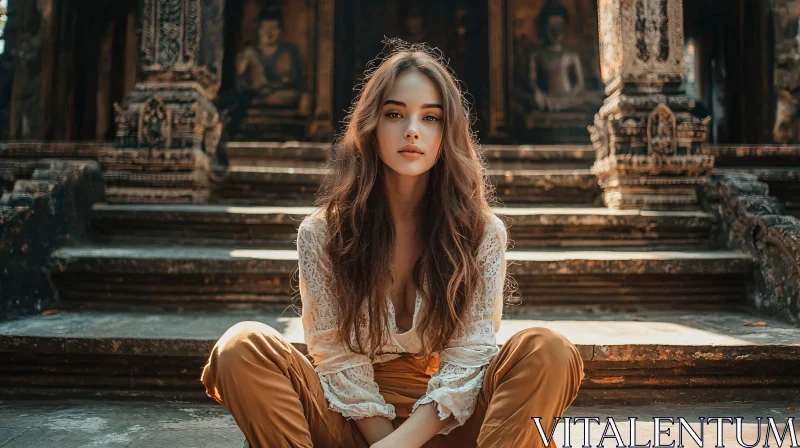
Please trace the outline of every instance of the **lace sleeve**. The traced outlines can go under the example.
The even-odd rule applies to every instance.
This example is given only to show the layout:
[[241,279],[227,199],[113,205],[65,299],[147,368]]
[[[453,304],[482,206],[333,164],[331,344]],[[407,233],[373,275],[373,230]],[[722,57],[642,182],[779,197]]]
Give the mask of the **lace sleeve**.
[[421,405],[435,401],[439,418],[443,420],[452,414],[456,419],[443,428],[438,434],[447,434],[455,428],[464,424],[474,411],[487,366],[498,352],[496,337],[502,312],[503,289],[506,272],[505,253],[507,234],[504,224],[500,219],[493,215],[493,220],[482,243],[479,255],[483,267],[484,277],[486,283],[485,290],[477,293],[473,299],[467,331],[464,336],[452,339],[440,353],[440,369],[431,378],[428,384],[427,393],[414,404],[412,412]]
[[305,341],[313,361],[330,408],[348,418],[357,419],[376,416],[383,416],[391,419],[395,418],[394,406],[386,403],[374,378],[373,366],[368,356],[354,353],[342,342],[337,333],[337,312],[331,288],[330,262],[321,243],[320,223],[311,223],[308,218],[299,226],[297,242],[299,265],[299,278],[302,303],[302,319]]

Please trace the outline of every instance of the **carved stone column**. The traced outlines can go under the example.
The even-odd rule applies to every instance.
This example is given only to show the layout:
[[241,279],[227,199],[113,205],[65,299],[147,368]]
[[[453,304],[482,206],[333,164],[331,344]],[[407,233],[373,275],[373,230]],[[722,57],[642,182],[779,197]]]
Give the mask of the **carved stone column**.
[[704,182],[705,175],[715,165],[713,156],[699,154],[711,118],[695,116],[696,102],[684,94],[683,37],[683,13],[682,0],[598,0],[601,69],[607,97],[589,130],[596,152],[596,162],[591,170],[598,176],[606,205],[611,208],[690,209],[698,207],[697,186]]
[[101,154],[101,160],[106,168],[107,198],[115,202],[203,202],[210,195],[209,164],[214,162],[222,127],[218,111],[212,102],[219,90],[223,55],[223,14],[224,0],[141,0],[139,47],[140,63],[138,81],[133,91],[120,106],[115,104],[117,128],[115,149]]

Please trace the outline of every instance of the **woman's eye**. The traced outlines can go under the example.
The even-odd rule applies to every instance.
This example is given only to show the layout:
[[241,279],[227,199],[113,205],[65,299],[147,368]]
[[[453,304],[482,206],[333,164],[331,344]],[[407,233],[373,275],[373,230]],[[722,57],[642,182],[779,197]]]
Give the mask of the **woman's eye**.
[[439,121],[440,119],[438,117],[434,116],[426,116],[425,119],[429,119],[429,118],[433,120],[427,120],[430,121]]
[[392,111],[386,114],[387,117],[392,118],[400,118],[401,116],[398,112]]

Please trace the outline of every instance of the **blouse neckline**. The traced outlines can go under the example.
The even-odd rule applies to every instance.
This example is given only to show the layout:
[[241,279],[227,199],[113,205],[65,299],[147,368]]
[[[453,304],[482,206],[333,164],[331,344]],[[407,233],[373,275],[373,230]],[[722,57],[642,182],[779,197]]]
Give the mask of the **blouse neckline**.
[[416,329],[421,301],[421,295],[418,288],[415,288],[415,306],[412,318],[412,326],[408,330],[401,332],[396,320],[396,312],[393,303],[389,294],[387,293],[386,297],[388,304],[390,315],[390,319],[393,331],[395,334],[402,336],[412,333]]

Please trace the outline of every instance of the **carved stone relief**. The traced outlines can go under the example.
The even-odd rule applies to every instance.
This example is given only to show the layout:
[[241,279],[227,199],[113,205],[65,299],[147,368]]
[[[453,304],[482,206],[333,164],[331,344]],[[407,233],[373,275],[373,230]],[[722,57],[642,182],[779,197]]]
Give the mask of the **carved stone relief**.
[[159,81],[193,79],[201,83],[212,98],[219,88],[222,47],[219,43],[224,0],[144,0],[142,7],[140,48],[141,70],[146,78]]
[[140,146],[148,148],[170,148],[171,115],[170,111],[165,107],[163,100],[157,96],[153,96],[145,102],[139,114],[138,127],[138,139]]
[[725,247],[746,253],[756,261],[754,275],[756,279],[752,303],[759,311],[773,314],[796,325],[800,322],[800,219],[787,215],[784,206],[768,193],[768,184],[759,181],[755,174],[716,174],[711,176],[704,186],[703,198],[708,208],[717,214],[717,220],[722,227],[723,243]]
[[647,130],[648,154],[658,156],[667,156],[674,155],[677,142],[676,135],[676,119],[674,113],[664,104],[659,104],[648,117]]

